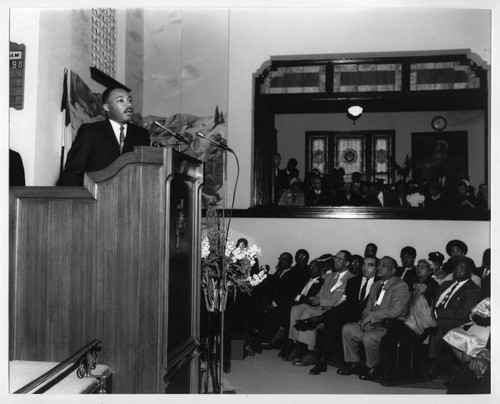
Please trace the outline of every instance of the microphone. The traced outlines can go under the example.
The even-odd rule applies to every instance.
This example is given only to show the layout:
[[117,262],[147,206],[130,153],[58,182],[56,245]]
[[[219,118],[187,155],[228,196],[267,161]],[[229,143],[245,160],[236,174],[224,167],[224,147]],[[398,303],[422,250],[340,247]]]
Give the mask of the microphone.
[[234,151],[230,148],[224,144],[221,143],[213,140],[204,135],[199,132],[196,132],[196,135],[207,140],[211,143],[220,148],[226,151],[230,152],[234,154]]
[[189,142],[182,136],[172,131],[166,127],[162,125],[157,121],[154,121],[154,124],[158,126],[168,132],[176,139],[184,143],[189,145]]

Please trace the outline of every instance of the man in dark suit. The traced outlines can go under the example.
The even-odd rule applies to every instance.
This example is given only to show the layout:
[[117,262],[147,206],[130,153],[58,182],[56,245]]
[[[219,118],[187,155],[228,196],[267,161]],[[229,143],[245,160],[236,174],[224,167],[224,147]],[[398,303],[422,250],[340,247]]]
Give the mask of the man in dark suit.
[[369,257],[364,259],[362,273],[348,280],[345,291],[345,299],[337,306],[330,309],[321,315],[304,320],[297,321],[295,327],[300,330],[314,329],[320,324],[324,324],[321,338],[316,340],[316,348],[319,352],[318,359],[315,365],[309,373],[314,376],[327,371],[327,361],[330,358],[341,335],[341,331],[344,324],[359,320],[368,300],[369,293],[374,281],[378,263],[378,259],[374,257]]
[[454,260],[453,280],[445,282],[441,285],[438,291],[438,296],[435,307],[435,314],[437,326],[437,332],[430,336],[430,343],[427,357],[430,359],[430,365],[425,375],[425,379],[433,379],[437,377],[439,373],[439,364],[445,343],[442,337],[450,330],[460,326],[470,321],[471,309],[483,299],[483,291],[470,279],[475,267],[473,260],[468,257],[463,256]]
[[491,296],[491,249],[489,248],[483,252],[482,261],[482,265],[474,272],[481,280],[481,288],[486,298]]
[[257,332],[254,338],[252,338],[251,348],[255,351],[259,352],[262,348],[262,342],[270,341],[277,331],[280,325],[280,320],[285,312],[289,311],[297,294],[300,293],[302,286],[298,272],[292,270],[293,257],[289,252],[285,252],[280,255],[275,271],[271,271],[266,280],[268,293],[266,297],[266,306],[264,316]]
[[150,146],[150,137],[148,131],[131,123],[134,111],[130,93],[124,88],[107,88],[102,94],[103,107],[108,119],[88,124],[82,124],[69,152],[64,170],[59,181],[59,185],[68,186],[79,186],[83,185],[84,172],[101,170],[107,167],[122,154],[133,151],[134,146]]
[[383,319],[389,318],[404,319],[408,308],[410,296],[408,285],[396,275],[397,262],[391,257],[385,256],[380,260],[377,270],[378,281],[372,286],[366,306],[359,321],[345,324],[342,330],[342,336],[344,352],[344,357],[347,367],[338,369],[337,373],[341,375],[348,375],[359,373],[361,366],[359,348],[362,344],[364,348],[366,358],[365,367],[359,377],[363,380],[374,380],[379,374],[381,369],[379,365],[381,361],[380,345],[382,337],[386,334],[387,330],[382,324]]

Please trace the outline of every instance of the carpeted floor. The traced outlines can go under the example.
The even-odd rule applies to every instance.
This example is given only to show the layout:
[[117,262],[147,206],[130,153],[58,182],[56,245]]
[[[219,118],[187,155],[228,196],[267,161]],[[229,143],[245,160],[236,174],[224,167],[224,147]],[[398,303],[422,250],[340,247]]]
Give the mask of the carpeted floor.
[[384,387],[375,382],[360,380],[357,375],[344,376],[336,374],[337,368],[332,366],[328,366],[328,371],[316,376],[309,375],[310,367],[301,367],[292,365],[291,362],[286,362],[277,357],[278,350],[266,350],[252,357],[248,356],[243,360],[231,360],[231,372],[224,375],[225,385],[237,394],[380,394],[446,394],[445,378],[441,378],[431,382],[417,383],[394,387]]

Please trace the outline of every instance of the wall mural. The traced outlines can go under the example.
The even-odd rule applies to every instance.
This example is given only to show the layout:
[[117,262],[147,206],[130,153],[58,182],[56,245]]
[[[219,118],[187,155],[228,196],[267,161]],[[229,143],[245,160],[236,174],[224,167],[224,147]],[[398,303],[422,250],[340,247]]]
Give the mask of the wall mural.
[[[167,117],[149,116],[143,117],[138,113],[134,114],[133,122],[145,128],[150,132],[151,140],[165,146],[177,147],[177,141],[170,134],[153,124],[155,120],[172,131],[181,135],[188,141],[189,145],[183,144],[179,147],[181,152],[205,162],[205,177],[203,191],[203,209],[210,206],[221,207],[223,194],[223,173],[224,169],[223,152],[218,148],[212,145],[209,141],[196,136],[196,132],[200,132],[209,138],[221,143],[227,144],[227,116],[215,106],[213,116],[201,117],[192,114],[180,113]],[[70,107],[72,134],[72,142],[81,124],[104,120],[106,117],[102,108],[101,95],[93,92],[77,73],[71,72],[70,85]]]

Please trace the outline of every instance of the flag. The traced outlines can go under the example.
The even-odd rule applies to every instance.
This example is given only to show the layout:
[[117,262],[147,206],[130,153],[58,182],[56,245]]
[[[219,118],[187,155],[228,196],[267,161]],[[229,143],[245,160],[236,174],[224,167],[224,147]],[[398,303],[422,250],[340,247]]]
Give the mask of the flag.
[[64,71],[63,88],[63,89],[60,112],[61,110],[61,112],[65,111],[65,119],[64,117],[65,126],[67,126],[71,123],[69,107],[69,103],[67,86],[67,78],[68,72],[66,68]]

